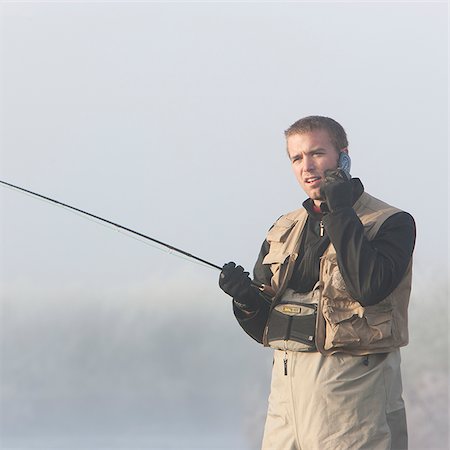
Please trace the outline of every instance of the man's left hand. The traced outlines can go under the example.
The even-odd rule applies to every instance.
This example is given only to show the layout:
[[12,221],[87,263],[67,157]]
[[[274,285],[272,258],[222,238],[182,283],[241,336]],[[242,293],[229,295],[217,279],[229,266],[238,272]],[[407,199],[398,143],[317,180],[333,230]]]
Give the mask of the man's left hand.
[[330,212],[334,212],[343,208],[351,207],[353,202],[352,187],[351,179],[350,181],[340,168],[336,170],[329,170],[325,171],[325,179],[321,188],[322,196],[325,200]]

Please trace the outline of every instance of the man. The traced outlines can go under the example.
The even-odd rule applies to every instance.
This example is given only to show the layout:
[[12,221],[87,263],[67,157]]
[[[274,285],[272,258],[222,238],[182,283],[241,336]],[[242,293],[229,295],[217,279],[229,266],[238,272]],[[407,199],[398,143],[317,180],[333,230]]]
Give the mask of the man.
[[308,197],[301,208],[280,217],[269,231],[254,268],[254,282],[242,267],[230,262],[223,267],[219,281],[220,287],[233,298],[234,313],[241,327],[255,340],[274,349],[274,362],[268,410],[262,445],[263,449],[298,450],[407,449],[406,417],[402,397],[399,348],[408,342],[407,309],[411,285],[411,268],[415,237],[415,223],[410,215],[367,194],[360,180],[349,176],[348,141],[343,127],[330,117],[310,116],[299,120],[286,130],[287,150],[296,178]]

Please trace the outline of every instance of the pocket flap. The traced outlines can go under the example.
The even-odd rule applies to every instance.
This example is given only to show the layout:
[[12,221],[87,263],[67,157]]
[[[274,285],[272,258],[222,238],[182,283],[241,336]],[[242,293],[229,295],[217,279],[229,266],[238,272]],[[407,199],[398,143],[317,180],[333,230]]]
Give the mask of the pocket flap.
[[284,253],[280,250],[273,250],[271,249],[268,254],[267,254],[263,260],[263,264],[274,264],[276,263],[283,264],[289,255]]
[[284,240],[296,223],[296,222],[286,218],[280,218],[268,232],[267,237],[267,241],[272,242],[284,242]]
[[380,324],[391,320],[393,315],[389,312],[371,313],[364,312],[366,313],[364,315],[366,319],[369,326],[375,326]]
[[324,308],[323,312],[326,317],[328,318],[329,322],[333,324],[337,324],[350,319],[355,315],[353,311],[349,310],[345,310],[332,308]]

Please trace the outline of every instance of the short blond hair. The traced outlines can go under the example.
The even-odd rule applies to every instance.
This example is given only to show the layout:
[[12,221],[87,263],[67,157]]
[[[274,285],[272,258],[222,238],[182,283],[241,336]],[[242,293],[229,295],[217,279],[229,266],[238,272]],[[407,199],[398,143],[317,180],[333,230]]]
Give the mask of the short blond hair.
[[320,116],[308,116],[298,120],[289,127],[284,133],[286,138],[296,134],[301,134],[310,132],[314,130],[326,130],[328,133],[333,144],[338,152],[339,152],[343,149],[348,147],[348,141],[346,133],[343,127],[336,121],[328,117]]

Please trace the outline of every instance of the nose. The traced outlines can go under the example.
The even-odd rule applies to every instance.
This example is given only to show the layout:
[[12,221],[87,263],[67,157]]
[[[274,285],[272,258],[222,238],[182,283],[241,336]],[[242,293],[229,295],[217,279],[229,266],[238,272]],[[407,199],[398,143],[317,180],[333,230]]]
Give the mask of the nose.
[[315,169],[315,166],[313,158],[311,155],[304,155],[303,160],[303,169],[305,172],[309,172]]

